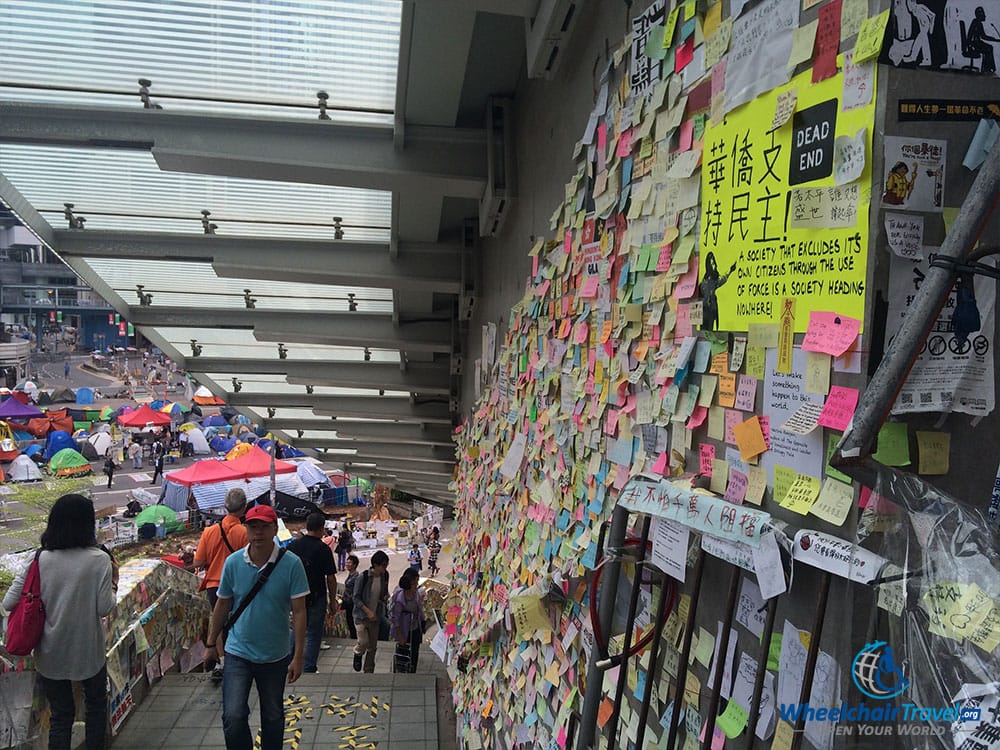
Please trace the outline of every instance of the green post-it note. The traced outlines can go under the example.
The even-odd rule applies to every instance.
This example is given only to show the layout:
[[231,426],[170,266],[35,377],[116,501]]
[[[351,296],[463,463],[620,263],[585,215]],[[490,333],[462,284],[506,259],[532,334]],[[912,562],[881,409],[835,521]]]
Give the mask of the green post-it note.
[[767,665],[767,669],[775,671],[779,670],[779,664],[782,645],[782,634],[771,634],[771,640],[768,652]]
[[879,432],[877,443],[878,448],[872,458],[886,466],[908,466],[910,462],[910,454],[907,424],[902,422],[891,422],[883,425]]
[[842,436],[840,433],[831,432],[827,434],[826,461],[825,471],[827,477],[834,478],[844,482],[851,483],[852,479],[829,465],[829,461],[835,450]]
[[726,710],[717,718],[716,723],[717,727],[723,731],[727,738],[733,739],[740,735],[746,727],[748,719],[748,712],[734,700],[729,700]]

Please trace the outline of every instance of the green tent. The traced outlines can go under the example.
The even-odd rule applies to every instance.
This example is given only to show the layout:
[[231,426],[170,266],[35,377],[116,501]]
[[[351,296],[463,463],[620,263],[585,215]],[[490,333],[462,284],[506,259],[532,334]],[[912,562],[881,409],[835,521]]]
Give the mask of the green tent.
[[53,455],[48,465],[50,473],[60,477],[71,476],[78,476],[91,473],[91,466],[88,460],[79,452],[71,448],[64,448]]
[[170,508],[164,505],[154,505],[143,510],[134,519],[136,527],[138,528],[145,524],[150,523],[158,525],[162,522],[166,527],[168,532],[182,531],[185,527],[184,523],[180,521],[176,512]]

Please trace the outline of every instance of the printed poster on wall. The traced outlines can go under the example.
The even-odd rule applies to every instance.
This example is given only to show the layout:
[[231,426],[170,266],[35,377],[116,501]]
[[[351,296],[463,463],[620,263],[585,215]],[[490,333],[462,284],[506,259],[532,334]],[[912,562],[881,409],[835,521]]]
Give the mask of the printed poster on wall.
[[[952,318],[955,308],[956,292],[952,290],[907,378],[901,387],[892,411],[897,414],[919,412],[959,412],[979,416],[989,415],[995,407],[994,357],[996,281],[978,275],[975,280],[976,300],[981,320],[981,329],[971,334],[964,343],[960,343],[952,331]],[[929,265],[925,259],[913,261],[893,256],[891,260],[887,325],[887,336],[894,336],[911,306]]]
[[914,211],[944,212],[944,187],[947,141],[939,140],[885,136],[884,141],[885,165],[881,203],[883,207]]
[[644,51],[652,28],[657,25],[664,25],[666,16],[664,0],[656,0],[647,10],[634,18],[632,22],[631,63],[629,68],[630,74],[630,91],[633,97],[641,96],[651,85],[660,80],[661,61],[647,56]]
[[[796,332],[805,332],[812,311],[832,311],[863,320],[868,240],[869,192],[860,187],[868,182],[874,102],[845,112],[840,107],[843,85],[841,74],[814,85],[808,71],[728,114],[721,124],[712,123],[704,135],[700,269],[700,287],[705,312],[703,329],[746,331],[750,322],[777,322],[783,297],[796,297]],[[855,139],[860,130],[866,157],[860,180],[836,186],[833,155],[837,138]],[[784,101],[797,90],[797,110],[776,130],[770,131],[779,97]]]
[[997,76],[997,56],[1000,51],[996,42],[1000,35],[1000,4],[986,0],[896,0],[892,5],[892,14],[881,60],[899,67],[933,70],[952,70],[974,75]]

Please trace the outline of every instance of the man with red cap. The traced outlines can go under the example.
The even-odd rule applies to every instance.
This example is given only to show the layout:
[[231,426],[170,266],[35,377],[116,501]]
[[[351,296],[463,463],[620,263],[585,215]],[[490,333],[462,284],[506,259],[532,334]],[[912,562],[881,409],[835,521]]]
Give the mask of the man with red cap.
[[[277,515],[271,506],[257,505],[247,511],[244,520],[249,546],[232,554],[225,561],[206,643],[206,660],[213,661],[224,648],[226,667],[223,674],[223,727],[227,750],[252,750],[254,743],[249,724],[249,695],[252,681],[256,683],[261,713],[260,750],[282,750],[284,724],[283,694],[286,682],[294,683],[303,671],[306,624],[306,598],[310,590],[302,562],[295,554],[281,549],[276,543]],[[289,655],[288,613],[292,612],[294,651]]]

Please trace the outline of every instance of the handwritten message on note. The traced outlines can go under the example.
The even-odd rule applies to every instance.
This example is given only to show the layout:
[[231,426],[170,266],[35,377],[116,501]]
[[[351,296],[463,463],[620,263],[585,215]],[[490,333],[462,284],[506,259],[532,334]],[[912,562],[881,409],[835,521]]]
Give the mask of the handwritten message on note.
[[905,214],[886,212],[885,217],[885,228],[889,246],[898,257],[913,260],[920,260],[924,258],[923,247],[923,233],[924,227],[923,216],[918,214]]
[[861,128],[853,138],[845,135],[839,136],[835,139],[833,157],[834,181],[836,185],[843,185],[859,179],[863,173],[866,161],[866,144],[867,128]]
[[839,386],[831,386],[829,394],[818,419],[819,425],[844,432],[853,417],[859,398],[859,393],[858,389]]
[[855,340],[859,332],[861,324],[860,320],[832,312],[818,311],[812,311],[806,334],[801,346],[802,350],[822,352],[838,357],[848,350]]

